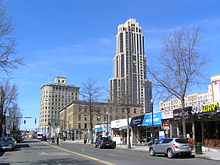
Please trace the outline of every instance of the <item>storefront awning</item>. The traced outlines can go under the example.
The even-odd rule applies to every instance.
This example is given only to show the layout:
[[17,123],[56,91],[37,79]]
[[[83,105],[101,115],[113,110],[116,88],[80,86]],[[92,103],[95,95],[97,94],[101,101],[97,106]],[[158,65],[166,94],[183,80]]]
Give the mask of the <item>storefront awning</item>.
[[128,126],[121,126],[123,127],[119,127],[119,131],[120,130],[128,129]]

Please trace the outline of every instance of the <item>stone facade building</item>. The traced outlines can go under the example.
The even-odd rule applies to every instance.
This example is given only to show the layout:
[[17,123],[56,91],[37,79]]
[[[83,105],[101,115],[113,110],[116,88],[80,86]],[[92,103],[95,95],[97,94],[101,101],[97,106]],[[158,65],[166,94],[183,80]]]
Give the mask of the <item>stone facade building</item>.
[[42,86],[41,88],[40,109],[40,123],[39,132],[46,134],[48,136],[50,136],[55,133],[56,129],[60,122],[59,119],[59,111],[69,104],[74,100],[78,100],[79,96],[79,87],[77,87],[73,85],[67,85],[66,81],[67,81],[66,77],[56,77],[54,83],[48,83]]
[[[90,120],[89,103],[84,101],[73,101],[73,102],[64,108],[59,112],[60,114],[60,134],[61,132],[64,137],[65,135],[68,139],[77,140],[83,139],[85,138],[89,138]],[[92,120],[93,128],[95,128],[95,125],[107,124],[107,121],[109,125],[113,120],[114,120],[127,118],[126,114],[126,110],[124,105],[119,105],[111,103],[105,103],[95,102],[97,103],[92,103],[93,107],[92,105],[93,112],[92,114],[93,118]],[[137,116],[141,114],[141,107],[137,105],[132,105],[134,106],[129,106],[130,112],[130,116]]]

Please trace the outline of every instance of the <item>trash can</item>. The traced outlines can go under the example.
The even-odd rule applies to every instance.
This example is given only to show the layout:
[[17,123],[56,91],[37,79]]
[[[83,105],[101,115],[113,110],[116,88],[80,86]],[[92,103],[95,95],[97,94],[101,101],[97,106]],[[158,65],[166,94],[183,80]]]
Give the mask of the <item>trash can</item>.
[[197,142],[196,144],[195,142],[195,153],[198,154],[202,154],[202,143],[201,142]]

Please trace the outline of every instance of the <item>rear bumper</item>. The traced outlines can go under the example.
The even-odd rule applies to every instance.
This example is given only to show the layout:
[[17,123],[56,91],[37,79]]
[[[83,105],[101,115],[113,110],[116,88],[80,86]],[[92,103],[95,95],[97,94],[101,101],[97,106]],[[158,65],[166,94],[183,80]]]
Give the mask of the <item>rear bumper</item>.
[[192,153],[192,151],[177,151],[173,153],[176,155],[191,155]]
[[11,146],[0,146],[0,149],[4,149],[2,150],[7,149],[13,149],[13,146],[9,145]]

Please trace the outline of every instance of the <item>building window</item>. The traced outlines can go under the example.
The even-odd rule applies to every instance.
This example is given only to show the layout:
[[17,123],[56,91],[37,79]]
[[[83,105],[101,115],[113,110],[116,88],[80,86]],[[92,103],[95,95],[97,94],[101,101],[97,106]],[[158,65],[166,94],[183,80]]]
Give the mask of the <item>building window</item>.
[[122,108],[122,113],[126,112],[125,111],[125,108]]
[[81,129],[81,123],[78,123],[78,129]]
[[88,118],[86,113],[85,115],[84,113],[84,120],[87,121],[87,117]]
[[104,115],[104,121],[108,121],[107,120],[108,115]]
[[110,107],[110,113],[112,113],[112,107]]
[[96,111],[98,112],[96,113],[100,113],[100,107],[97,107]]
[[100,115],[97,115],[97,121],[100,121],[101,119]]
[[79,122],[81,119],[81,115],[79,113],[78,118]]
[[84,129],[87,129],[87,123],[84,123]]

